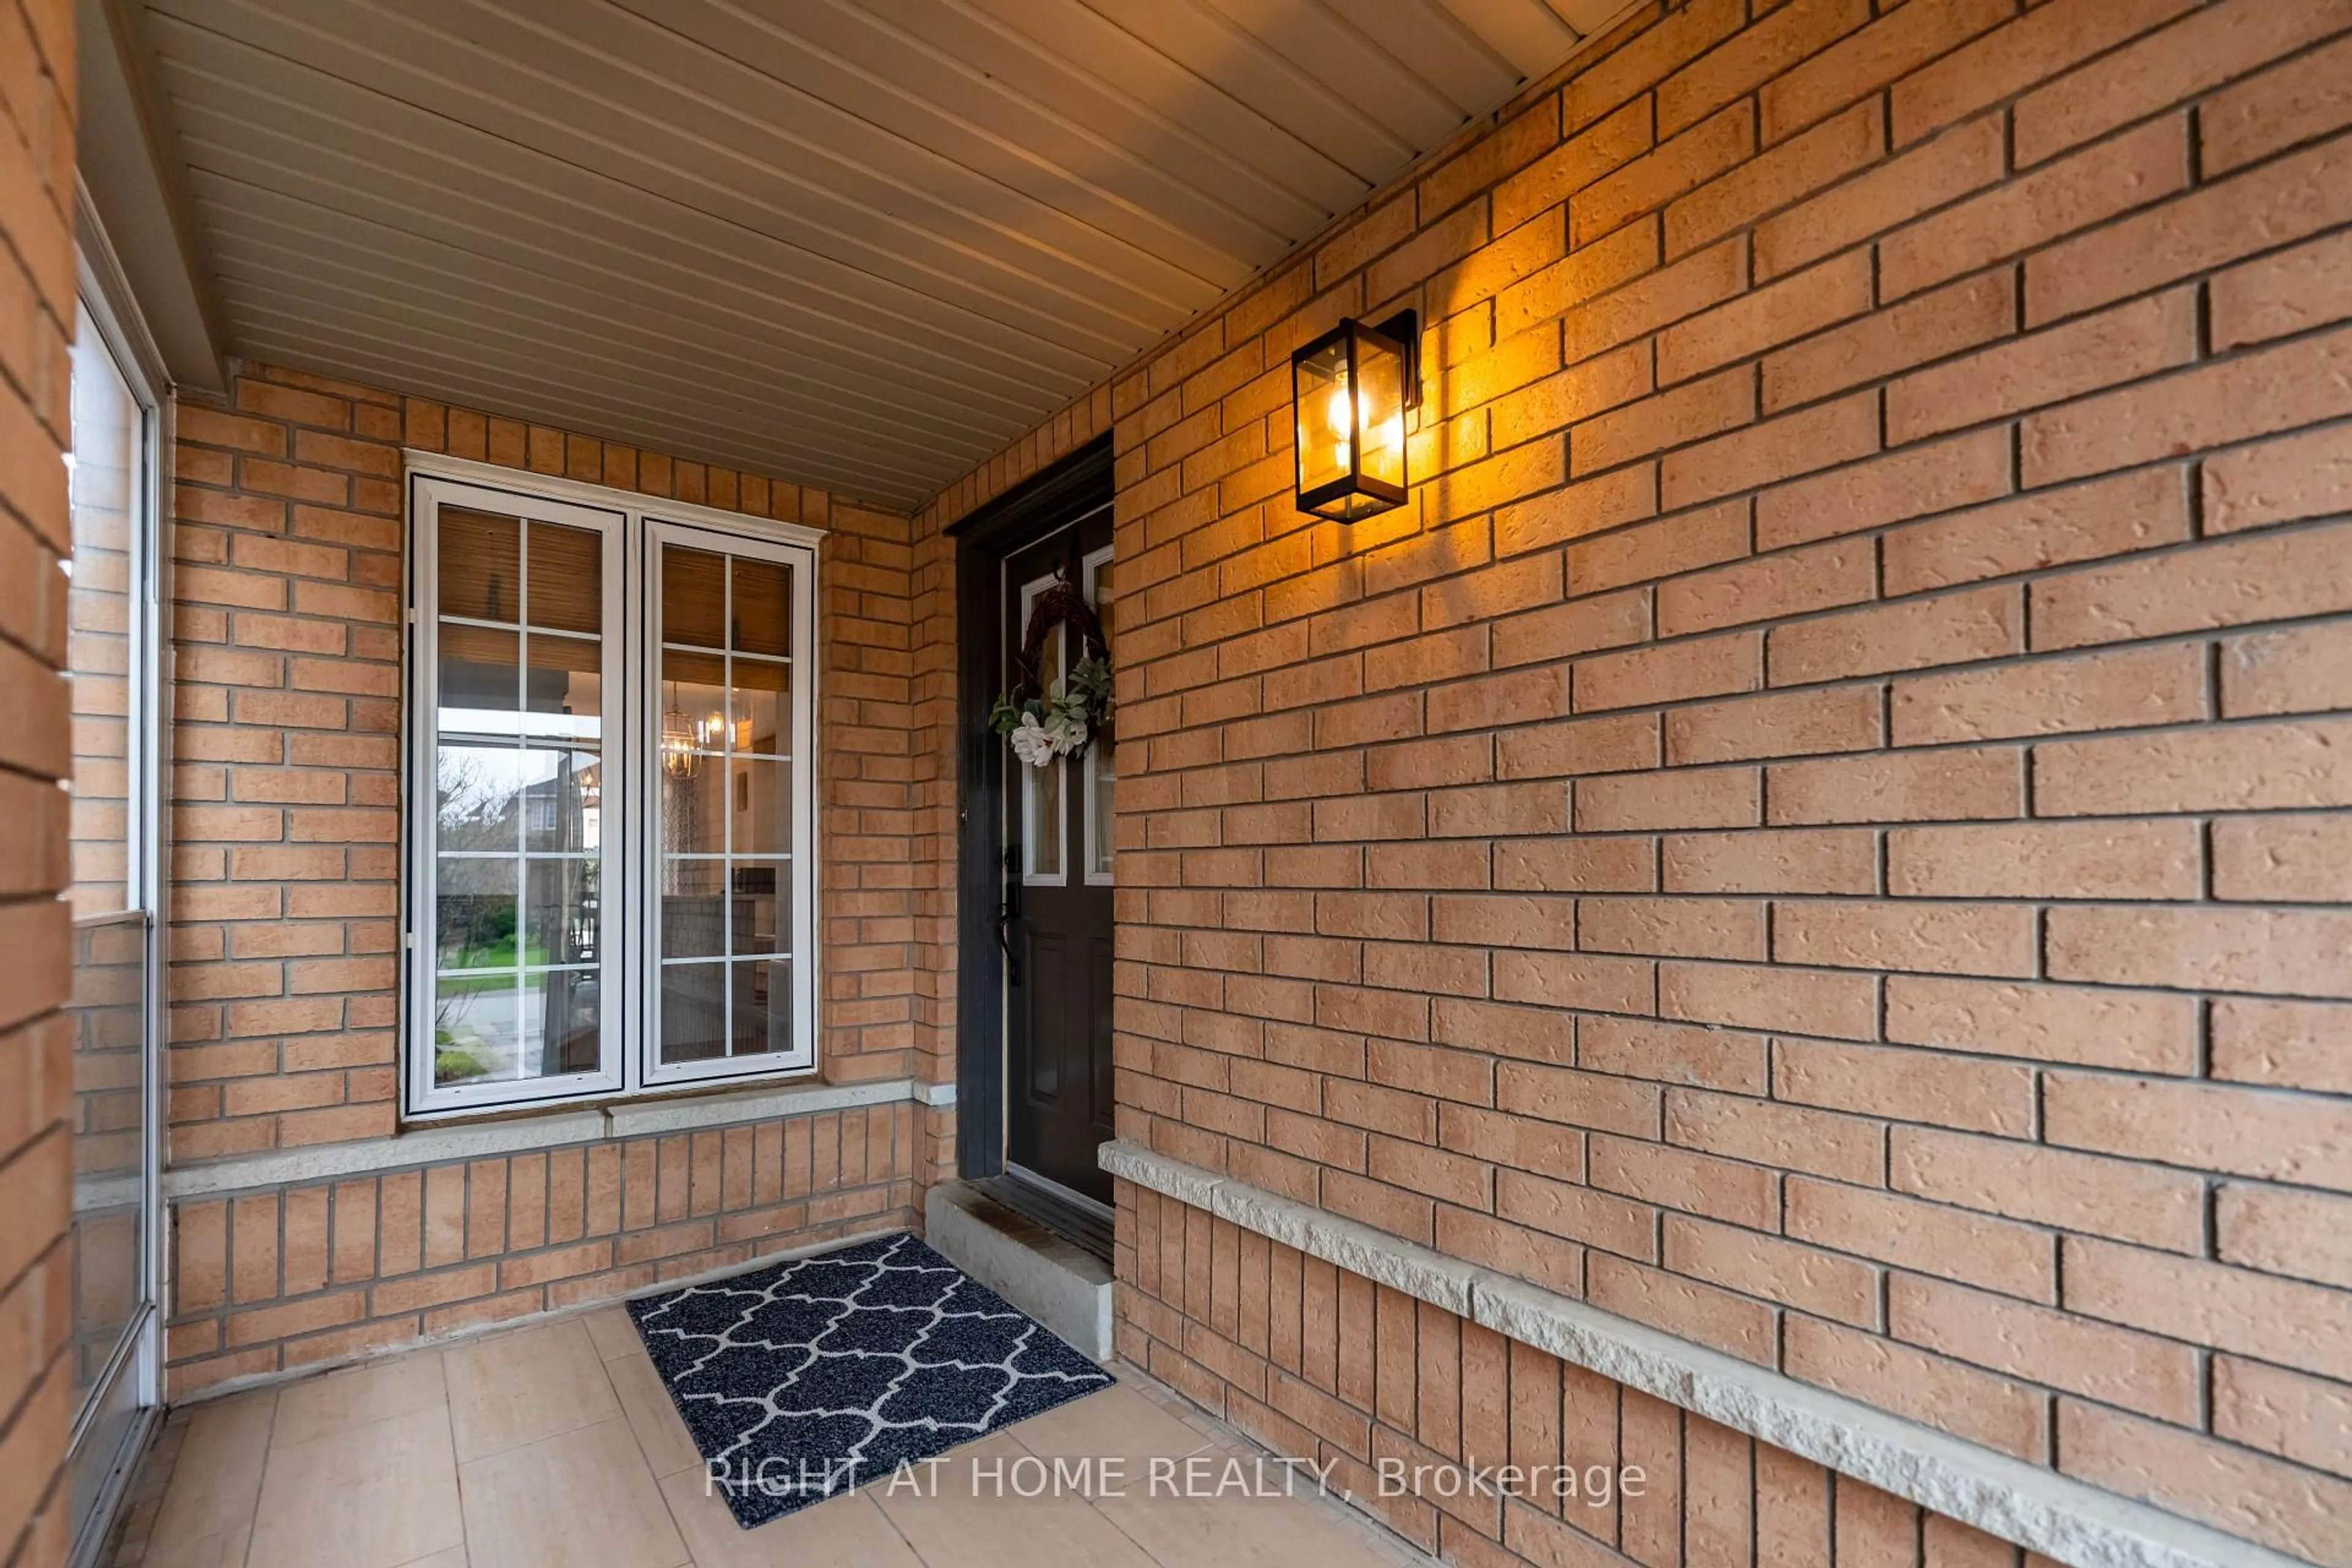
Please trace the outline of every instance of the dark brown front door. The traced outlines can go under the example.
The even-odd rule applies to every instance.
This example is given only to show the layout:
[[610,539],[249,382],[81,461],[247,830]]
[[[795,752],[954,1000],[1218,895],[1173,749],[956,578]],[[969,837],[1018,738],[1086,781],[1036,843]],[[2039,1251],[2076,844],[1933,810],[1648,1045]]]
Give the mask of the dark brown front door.
[[[1096,1149],[1113,1135],[1112,1016],[1113,932],[1110,799],[1113,759],[1108,746],[1090,745],[1083,756],[1029,765],[1003,742],[1003,897],[1000,929],[1004,952],[1006,1157],[1010,1166],[1108,1205],[1111,1181],[1096,1164]],[[1003,557],[997,605],[1007,685],[1037,596],[1059,577],[1078,584],[1108,622],[1111,515],[1106,507]],[[1044,682],[1051,690],[1083,654],[1076,636],[1066,629],[1047,637],[1041,660]]]

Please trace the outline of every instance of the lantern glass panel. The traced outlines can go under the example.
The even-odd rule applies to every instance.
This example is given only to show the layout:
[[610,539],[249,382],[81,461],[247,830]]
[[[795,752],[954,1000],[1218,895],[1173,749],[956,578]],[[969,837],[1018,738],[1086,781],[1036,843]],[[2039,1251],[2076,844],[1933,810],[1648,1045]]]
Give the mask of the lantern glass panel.
[[1295,384],[1297,453],[1297,489],[1303,493],[1351,478],[1354,433],[1347,336],[1340,333],[1320,350],[1297,362]]
[[1356,415],[1360,458],[1359,471],[1362,477],[1402,490],[1406,481],[1404,413],[1403,354],[1399,349],[1377,334],[1360,331],[1358,339]]

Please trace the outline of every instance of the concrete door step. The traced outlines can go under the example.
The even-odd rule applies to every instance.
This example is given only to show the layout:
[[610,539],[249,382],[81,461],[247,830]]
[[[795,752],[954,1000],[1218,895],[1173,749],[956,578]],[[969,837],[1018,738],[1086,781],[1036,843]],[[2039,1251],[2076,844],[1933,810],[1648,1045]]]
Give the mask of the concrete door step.
[[926,1239],[931,1247],[989,1289],[1096,1362],[1107,1362],[1112,1354],[1112,1274],[1103,1260],[959,1180],[929,1187],[925,1201]]

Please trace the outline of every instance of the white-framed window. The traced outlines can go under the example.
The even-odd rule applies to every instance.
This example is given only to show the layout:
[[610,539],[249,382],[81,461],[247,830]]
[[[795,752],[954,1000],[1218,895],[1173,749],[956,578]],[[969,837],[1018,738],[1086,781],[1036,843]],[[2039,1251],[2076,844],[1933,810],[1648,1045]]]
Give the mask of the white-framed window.
[[815,531],[427,455],[410,454],[404,1107],[424,1117],[812,1069],[815,1058],[814,680]]

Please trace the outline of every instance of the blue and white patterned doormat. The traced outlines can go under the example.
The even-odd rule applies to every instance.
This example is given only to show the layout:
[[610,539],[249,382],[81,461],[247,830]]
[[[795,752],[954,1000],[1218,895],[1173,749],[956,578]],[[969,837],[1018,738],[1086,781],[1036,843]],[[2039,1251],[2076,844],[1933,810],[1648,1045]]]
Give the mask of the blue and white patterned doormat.
[[865,1484],[886,1481],[900,1468],[1108,1385],[1114,1380],[1077,1351],[977,1283],[909,1234],[887,1237],[626,1303],[627,1309],[720,1494],[746,1530]]

